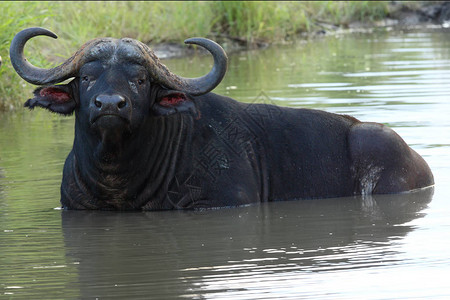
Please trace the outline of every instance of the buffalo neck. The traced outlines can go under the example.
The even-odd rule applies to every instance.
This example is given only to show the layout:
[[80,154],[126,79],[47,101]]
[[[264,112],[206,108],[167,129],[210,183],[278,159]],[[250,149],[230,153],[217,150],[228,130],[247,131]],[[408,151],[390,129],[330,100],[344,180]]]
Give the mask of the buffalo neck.
[[[90,203],[94,202],[105,208],[134,209],[147,205],[149,200],[156,202],[152,206],[164,208],[164,196],[167,192],[167,188],[175,173],[179,154],[188,143],[184,142],[190,137],[191,117],[183,114],[176,114],[171,116],[161,117],[150,117],[143,123],[141,127],[120,139],[115,139],[115,145],[105,145],[103,140],[83,130],[75,129],[75,140],[73,152],[73,165],[74,176],[78,177],[79,185],[83,185],[83,189],[90,199]],[[83,177],[83,183],[79,182]]]

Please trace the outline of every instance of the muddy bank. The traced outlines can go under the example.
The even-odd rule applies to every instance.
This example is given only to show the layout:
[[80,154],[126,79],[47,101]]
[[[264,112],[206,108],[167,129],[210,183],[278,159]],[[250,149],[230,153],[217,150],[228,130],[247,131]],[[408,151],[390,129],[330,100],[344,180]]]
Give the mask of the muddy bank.
[[[387,15],[384,19],[371,22],[353,22],[341,24],[336,24],[330,23],[325,20],[315,20],[313,25],[314,29],[310,32],[301,32],[293,39],[273,42],[266,40],[249,41],[243,38],[224,35],[220,34],[209,37],[217,42],[229,53],[250,49],[259,49],[268,47],[272,44],[289,43],[299,40],[310,39],[328,35],[370,32],[378,30],[399,31],[422,30],[450,30],[450,2],[444,1],[420,1],[416,2],[390,1]],[[150,44],[150,46],[161,59],[167,59],[188,56],[198,53],[207,53],[202,47],[194,47],[176,43],[162,43],[160,44]]]
[[[154,51],[157,56],[161,59],[167,59],[176,58],[193,55],[197,53],[204,54],[209,54],[206,50],[201,47],[194,46],[175,43],[162,43],[158,44],[151,44],[149,45]],[[251,49],[260,49],[268,47],[271,43],[267,41],[254,41],[250,42],[245,39],[241,38],[222,35],[208,37],[217,42],[224,48],[227,53],[231,53],[244,50]]]

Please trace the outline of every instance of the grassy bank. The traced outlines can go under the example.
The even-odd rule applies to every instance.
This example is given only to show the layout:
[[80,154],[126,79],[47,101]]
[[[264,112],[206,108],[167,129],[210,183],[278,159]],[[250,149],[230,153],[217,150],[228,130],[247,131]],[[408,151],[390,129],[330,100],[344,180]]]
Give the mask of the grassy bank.
[[0,2],[0,55],[3,59],[3,66],[0,70],[0,110],[16,107],[24,101],[33,87],[22,80],[16,75],[9,62],[9,45],[14,34],[27,27],[36,26],[46,27],[59,35],[58,42],[47,38],[39,38],[27,44],[26,54],[32,63],[41,66],[55,65],[62,57],[66,57],[73,53],[81,44],[95,37],[104,36],[120,37],[127,36],[149,43],[172,42],[182,42],[185,38],[195,36],[209,37],[217,40],[223,37],[231,37],[250,42],[263,41],[271,43],[294,39],[301,33],[320,29],[319,22],[338,25],[344,25],[354,21],[370,22],[385,17],[388,12],[388,2],[368,1],[342,2],[338,1],[268,2],[243,1],[217,2],[92,2],[54,1],[56,2]]

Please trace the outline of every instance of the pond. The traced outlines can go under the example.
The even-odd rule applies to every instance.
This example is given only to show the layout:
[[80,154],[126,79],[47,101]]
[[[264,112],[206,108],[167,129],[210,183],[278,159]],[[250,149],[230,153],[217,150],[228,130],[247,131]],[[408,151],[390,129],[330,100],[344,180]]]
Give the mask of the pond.
[[[72,146],[74,117],[61,117],[39,110],[0,114],[0,294],[6,298],[29,299],[99,299],[121,298],[170,299],[174,298],[211,299],[404,299],[416,298],[439,299],[450,297],[448,278],[450,271],[450,80],[450,45],[449,32],[426,32],[390,32],[323,37],[307,42],[230,55],[229,70],[224,80],[214,92],[247,102],[263,102],[286,106],[313,108],[355,116],[361,120],[384,123],[400,134],[410,146],[425,158],[434,173],[436,184],[434,188],[406,194],[271,203],[226,209],[198,211],[127,212],[63,211],[59,209],[59,188],[64,160]],[[164,61],[172,70],[184,76],[194,77],[206,73],[211,65],[210,57],[196,56]]]

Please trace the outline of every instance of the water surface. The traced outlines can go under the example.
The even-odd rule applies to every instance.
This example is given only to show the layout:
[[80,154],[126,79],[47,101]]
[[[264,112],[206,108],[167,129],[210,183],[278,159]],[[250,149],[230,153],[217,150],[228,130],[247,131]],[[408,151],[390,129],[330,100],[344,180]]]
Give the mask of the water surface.
[[[418,152],[427,160],[435,176],[435,188],[406,194],[272,203],[237,208],[203,211],[130,212],[126,213],[70,211],[59,211],[59,188],[64,160],[70,150],[73,139],[73,117],[64,118],[42,111],[20,111],[0,115],[0,293],[6,298],[28,299],[121,298],[169,299],[173,298],[214,299],[442,299],[450,297],[450,286],[447,278],[450,271],[450,203],[450,42],[447,32],[367,34],[324,38],[294,45],[238,53],[230,56],[229,70],[223,82],[214,92],[232,97],[244,102],[262,102],[295,107],[305,107],[352,115],[363,121],[381,122],[393,128]],[[184,76],[201,76],[211,67],[210,57],[197,57],[165,61],[171,69]]]

